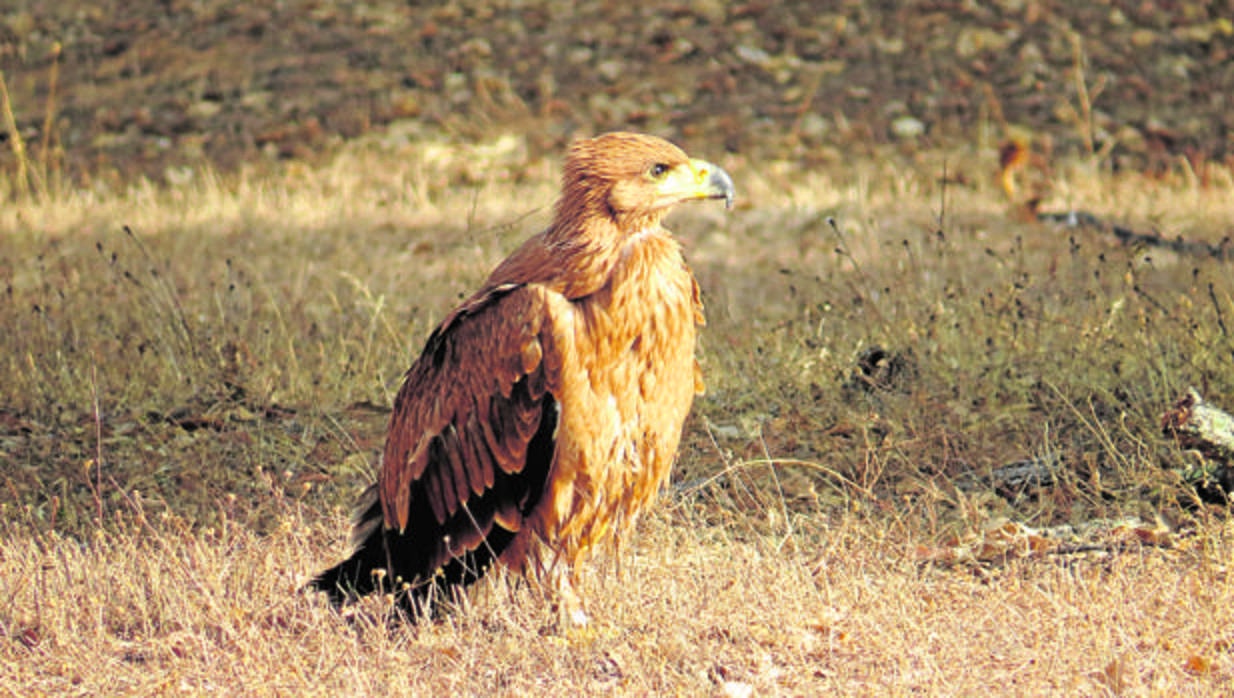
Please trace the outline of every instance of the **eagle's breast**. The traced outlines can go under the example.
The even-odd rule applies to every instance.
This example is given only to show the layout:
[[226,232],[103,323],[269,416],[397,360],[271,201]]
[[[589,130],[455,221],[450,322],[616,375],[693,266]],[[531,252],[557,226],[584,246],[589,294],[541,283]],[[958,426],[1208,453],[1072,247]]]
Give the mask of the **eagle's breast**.
[[696,387],[695,336],[701,315],[695,283],[677,244],[666,231],[658,230],[631,237],[622,248],[605,286],[572,304],[571,341],[573,366],[563,366],[563,376],[574,376],[561,386],[557,451],[538,527],[545,540],[557,540],[568,563],[586,554],[594,545],[626,529],[667,478]]

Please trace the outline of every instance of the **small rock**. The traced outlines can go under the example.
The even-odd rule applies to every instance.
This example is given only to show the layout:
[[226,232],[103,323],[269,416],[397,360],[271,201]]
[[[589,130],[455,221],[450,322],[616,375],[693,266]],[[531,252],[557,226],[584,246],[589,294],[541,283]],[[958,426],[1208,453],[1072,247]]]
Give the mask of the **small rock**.
[[596,70],[601,77],[610,83],[615,82],[623,75],[623,65],[620,61],[614,60],[606,60],[597,65]]
[[764,50],[758,47],[743,44],[735,47],[735,52],[738,57],[745,62],[760,67],[766,68],[771,64],[772,60],[771,56]]
[[988,52],[998,52],[1004,49],[1013,38],[991,29],[980,27],[966,27],[960,31],[955,41],[954,47],[957,55],[963,58],[971,58],[981,53]]
[[926,128],[925,124],[920,120],[911,116],[904,116],[896,119],[891,123],[891,131],[897,138],[906,139],[911,139],[924,135]]
[[802,116],[799,128],[801,135],[815,139],[823,137],[828,130],[829,126],[828,121],[818,113],[810,112]]
[[696,0],[691,5],[693,13],[711,24],[719,24],[724,21],[727,15],[727,3],[716,0]]
[[208,119],[218,114],[222,110],[222,106],[218,101],[202,100],[190,106],[187,111],[190,116],[203,119]]

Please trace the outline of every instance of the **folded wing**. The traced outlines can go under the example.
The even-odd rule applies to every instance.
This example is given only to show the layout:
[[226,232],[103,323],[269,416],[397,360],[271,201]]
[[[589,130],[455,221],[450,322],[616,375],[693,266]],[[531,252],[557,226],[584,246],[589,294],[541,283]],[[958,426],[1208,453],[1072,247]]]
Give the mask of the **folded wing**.
[[416,594],[433,586],[466,586],[480,577],[514,541],[526,518],[543,496],[552,464],[558,410],[552,389],[558,371],[552,332],[554,307],[559,312],[566,300],[539,286],[508,285],[491,288],[464,304],[438,327],[408,374],[395,401],[377,487],[357,514],[352,557],[320,576],[313,585],[329,592],[337,603],[349,594],[364,594],[377,588],[373,573],[388,573],[385,589],[409,588]]

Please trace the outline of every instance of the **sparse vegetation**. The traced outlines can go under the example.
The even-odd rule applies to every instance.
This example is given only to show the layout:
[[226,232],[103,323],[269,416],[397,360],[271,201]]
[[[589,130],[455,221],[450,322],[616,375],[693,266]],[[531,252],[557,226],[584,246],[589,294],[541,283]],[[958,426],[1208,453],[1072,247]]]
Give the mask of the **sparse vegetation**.
[[[591,570],[597,627],[579,635],[553,631],[542,602],[509,580],[483,585],[470,608],[430,626],[385,628],[380,601],[345,622],[295,589],[340,554],[347,507],[370,474],[392,389],[433,323],[515,243],[545,220],[554,191],[553,162],[493,163],[489,178],[467,189],[442,184],[454,167],[474,166],[479,150],[442,151],[432,163],[355,149],[320,171],[288,170],[281,180],[202,175],[177,187],[135,187],[119,198],[80,193],[5,209],[4,391],[5,533],[0,646],[11,690],[131,692],[277,686],[293,693],[326,686],[376,692],[396,679],[423,691],[510,692],[885,691],[966,692],[998,682],[1025,691],[1224,691],[1234,675],[1229,656],[1228,524],[1181,478],[1189,457],[1160,433],[1158,416],[1188,384],[1218,403],[1229,400],[1231,339],[1219,329],[1234,290],[1221,262],[1129,249],[1096,233],[1021,223],[1006,216],[994,185],[940,187],[934,167],[909,172],[861,165],[843,176],[755,170],[737,159],[726,163],[742,181],[745,205],[731,214],[696,207],[670,221],[689,249],[710,309],[702,356],[710,387],[689,424],[673,489],[618,564],[602,560]],[[1227,219],[1230,190],[1076,172],[1059,174],[1059,188],[1088,207],[1215,241]],[[1035,529],[1136,517],[1134,543],[1057,546],[1030,535],[999,544],[1000,520]],[[983,484],[993,468],[1019,459],[1049,456],[1061,464],[1054,485],[1010,494]],[[855,381],[859,356],[877,344],[902,367]],[[521,168],[524,184],[508,184],[510,166]]]
[[[1193,255],[1034,218],[1037,212],[1081,209],[1134,228],[1228,249],[1234,194],[1227,144],[1213,140],[1228,112],[1212,105],[1171,129],[1141,107],[1170,101],[1169,65],[1221,93],[1229,22],[1196,3],[1079,9],[1004,2],[1016,26],[976,5],[944,22],[940,13],[850,6],[816,21],[831,62],[764,9],[687,11],[618,36],[597,35],[560,78],[525,84],[544,55],[521,55],[502,35],[486,45],[452,40],[516,18],[467,6],[417,38],[469,46],[405,77],[399,91],[367,74],[397,80],[390,32],[423,19],[406,9],[351,11],[324,2],[289,33],[382,44],[327,72],[345,86],[321,94],[324,125],[294,104],[286,114],[267,107],[281,94],[302,96],[255,27],[310,13],[295,3],[269,11],[212,1],[160,23],[31,7],[0,16],[0,66],[34,68],[0,81],[0,558],[0,692],[18,695],[189,693],[568,695],[1064,694],[1228,695],[1234,687],[1234,592],[1229,561],[1234,529],[1205,457],[1161,433],[1161,415],[1191,385],[1213,404],[1234,412],[1234,281],[1227,255]],[[737,211],[691,206],[671,219],[703,287],[708,315],[701,354],[709,392],[695,403],[671,487],[621,554],[587,568],[592,627],[566,631],[520,580],[500,576],[480,584],[463,609],[420,627],[390,623],[384,599],[368,599],[344,618],[298,588],[342,553],[349,507],[375,466],[394,389],[433,325],[513,247],[547,220],[556,188],[562,109],[604,129],[644,109],[644,127],[682,140],[732,173],[740,191]],[[713,110],[693,127],[665,73],[648,96],[606,79],[598,103],[578,101],[602,71],[676,65],[693,98],[732,100],[741,120]],[[244,34],[234,55],[214,46],[176,47],[163,34],[188,18]],[[1080,29],[1092,24],[1124,46],[1161,52],[1143,82],[1111,79],[1130,58]],[[922,98],[919,86],[940,79],[979,94],[968,111]],[[715,22],[727,26],[719,67],[690,59]],[[192,73],[187,132],[171,116],[186,103],[161,78]],[[53,43],[51,26],[98,38],[98,55]],[[143,78],[150,75],[150,109],[115,109]],[[272,82],[224,89],[238,60]],[[815,112],[836,79],[848,85],[836,110]],[[893,136],[905,117],[928,122],[928,137]],[[437,100],[466,92],[477,98],[455,114]],[[115,43],[135,26],[155,49]],[[82,95],[72,91],[98,75],[123,77]],[[643,37],[676,31],[646,56]],[[591,22],[607,5],[589,2],[579,22]],[[1035,474],[1021,481],[1003,477],[1010,464]],[[1010,139],[1000,174],[996,140]]]

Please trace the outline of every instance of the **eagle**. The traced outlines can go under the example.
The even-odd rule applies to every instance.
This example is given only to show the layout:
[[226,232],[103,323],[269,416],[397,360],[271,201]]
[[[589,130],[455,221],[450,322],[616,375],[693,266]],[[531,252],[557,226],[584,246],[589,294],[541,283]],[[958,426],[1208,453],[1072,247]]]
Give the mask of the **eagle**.
[[731,209],[735,186],[726,171],[652,135],[617,132],[574,141],[569,148],[551,225],[528,239],[492,271],[483,286],[443,319],[408,372],[394,402],[377,481],[365,492],[353,518],[350,557],[314,578],[309,586],[325,592],[335,608],[375,590],[395,594],[403,608],[422,613],[435,592],[459,593],[498,563],[540,581],[568,623],[588,622],[574,582],[578,567],[601,543],[618,541],[667,479],[693,398],[704,388],[695,354],[697,327],[704,324],[699,288],[676,240],[660,222],[678,203],[721,198]]

